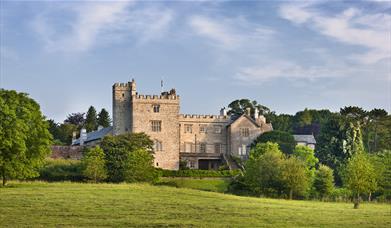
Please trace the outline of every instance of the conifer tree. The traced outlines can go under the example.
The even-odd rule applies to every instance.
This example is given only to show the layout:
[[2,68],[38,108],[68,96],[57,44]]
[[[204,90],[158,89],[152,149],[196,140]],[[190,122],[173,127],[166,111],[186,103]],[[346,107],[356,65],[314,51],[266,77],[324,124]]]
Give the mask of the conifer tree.
[[96,109],[92,106],[90,106],[87,112],[86,120],[85,125],[85,129],[86,127],[87,132],[95,131],[96,130],[98,125],[97,120],[97,116]]
[[101,126],[105,128],[110,126],[110,122],[111,122],[109,114],[106,109],[102,108],[103,109],[99,112],[98,117],[98,126]]

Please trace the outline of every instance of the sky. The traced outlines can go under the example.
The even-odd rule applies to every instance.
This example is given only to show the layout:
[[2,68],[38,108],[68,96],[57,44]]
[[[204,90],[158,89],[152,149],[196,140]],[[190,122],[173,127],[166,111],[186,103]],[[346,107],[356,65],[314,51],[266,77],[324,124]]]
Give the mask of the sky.
[[367,109],[382,108],[391,113],[391,1],[232,1],[61,1],[2,1],[0,7],[0,87],[27,93],[40,104],[42,111],[47,118],[62,122],[69,113],[86,112],[91,104],[99,110],[105,107],[111,114],[112,104],[112,85],[116,82],[125,82],[136,79],[138,94],[159,94],[162,79],[166,90],[174,87],[181,98],[181,114],[218,114],[220,109],[236,99],[245,98],[255,100],[276,112],[292,114],[305,108],[338,110],[342,107],[353,105]]

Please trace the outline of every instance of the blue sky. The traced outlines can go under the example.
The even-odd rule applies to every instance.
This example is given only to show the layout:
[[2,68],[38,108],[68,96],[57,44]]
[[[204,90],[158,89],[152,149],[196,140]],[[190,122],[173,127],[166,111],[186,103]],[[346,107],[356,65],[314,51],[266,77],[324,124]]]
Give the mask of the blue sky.
[[140,2],[130,1],[108,2],[96,1],[32,2],[0,1],[0,55],[0,87],[26,92],[39,102],[45,116],[62,122],[68,113],[86,111],[90,105],[111,110],[112,95],[111,87],[114,82],[125,82],[135,77],[140,94],[160,94],[160,81],[163,77],[165,89],[175,87],[181,98],[181,113],[208,114],[217,114],[220,108],[237,98],[253,99],[279,113],[294,113],[307,107],[318,109],[325,108],[335,111],[346,105],[357,105],[366,109],[381,108],[391,112],[391,1],[371,1],[221,1],[217,2],[201,1],[188,2],[170,1]]

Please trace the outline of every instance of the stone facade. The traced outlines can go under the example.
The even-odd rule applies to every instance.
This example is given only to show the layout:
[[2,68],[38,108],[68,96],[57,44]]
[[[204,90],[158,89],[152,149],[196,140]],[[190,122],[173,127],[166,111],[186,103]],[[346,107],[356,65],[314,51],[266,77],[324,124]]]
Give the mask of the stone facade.
[[239,156],[245,158],[248,154],[248,148],[254,139],[264,132],[272,130],[271,124],[266,123],[265,117],[255,114],[254,118],[247,113],[237,118],[230,117],[223,111],[218,115],[184,115],[179,113],[180,105],[180,98],[174,89],[168,92],[164,92],[160,95],[139,95],[136,90],[136,84],[134,80],[132,82],[124,83],[117,83],[113,85],[113,134],[116,135],[128,132],[144,132],[149,135],[155,144],[155,166],[165,169],[171,169],[175,170],[179,168],[179,160],[186,161],[188,166],[195,169],[217,169],[219,165],[225,163],[227,155]]

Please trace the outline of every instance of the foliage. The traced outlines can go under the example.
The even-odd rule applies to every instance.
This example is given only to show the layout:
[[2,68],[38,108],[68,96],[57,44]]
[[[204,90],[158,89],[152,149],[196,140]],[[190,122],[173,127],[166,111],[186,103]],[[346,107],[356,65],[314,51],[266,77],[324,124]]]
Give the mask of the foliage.
[[[262,150],[252,150],[250,153],[250,157],[247,161],[245,165],[245,171],[244,175],[242,182],[253,194],[258,195],[263,194],[269,196],[275,196],[280,195],[283,190],[283,185],[281,179],[281,173],[282,165],[284,158],[282,151],[278,150],[278,146],[276,143],[272,143],[268,142],[263,146],[261,145],[257,148],[273,148],[270,150],[268,150],[263,153]],[[252,155],[252,153],[256,153],[256,155]]]
[[319,161],[316,157],[313,149],[307,146],[299,145],[297,145],[294,150],[293,153],[293,155],[299,159],[303,162],[304,162],[307,172],[308,173],[310,178],[313,178],[315,173],[315,167]]
[[114,182],[120,182],[126,180],[124,175],[127,168],[127,162],[129,161],[129,157],[131,153],[139,149],[145,149],[149,152],[152,152],[153,143],[149,136],[144,133],[130,133],[116,136],[107,136],[102,140],[100,145],[105,153],[107,172],[108,176],[108,180]]
[[105,128],[110,126],[111,119],[110,118],[108,111],[106,109],[102,108],[98,115],[97,120],[97,121],[98,126],[101,126]]
[[197,178],[206,177],[231,177],[239,174],[241,172],[238,170],[197,170],[193,169],[183,170],[165,170],[159,169],[162,174],[163,177],[199,177]]
[[130,153],[126,161],[124,175],[124,180],[128,182],[156,182],[159,177],[159,172],[154,168],[153,164],[154,158],[150,151],[148,151],[144,148],[138,148]]
[[96,109],[92,106],[90,106],[87,112],[85,123],[85,127],[87,131],[87,132],[91,132],[96,130],[98,126],[97,118],[97,114]]
[[313,184],[316,191],[319,195],[321,199],[323,199],[331,194],[334,188],[334,181],[333,170],[327,166],[321,164],[318,169],[315,173],[314,183]]
[[289,195],[289,199],[293,199],[293,195],[299,196],[303,196],[308,188],[310,182],[309,181],[308,173],[306,169],[306,165],[304,162],[293,156],[291,156],[283,161],[281,169],[281,179],[284,187]]
[[377,178],[378,178],[377,182],[379,186],[378,190],[383,200],[391,201],[391,150],[383,150],[371,156],[372,162],[374,165],[375,169],[377,173]]
[[293,115],[283,114],[278,115],[274,113],[276,112],[270,112],[265,116],[268,122],[272,123],[273,129],[274,130],[278,131],[282,131],[292,133],[293,131],[293,127],[292,129],[293,123]]
[[296,143],[294,139],[293,135],[287,132],[277,131],[269,131],[271,132],[266,132],[262,134],[257,138],[253,141],[252,147],[259,143],[273,142],[277,143],[282,151],[286,154],[292,154],[293,151],[295,147]]
[[107,173],[105,165],[105,155],[103,150],[98,146],[96,146],[96,147],[88,149],[84,155],[82,160],[83,168],[83,174],[88,178],[96,182],[103,180],[107,177]]
[[83,181],[84,178],[83,173],[83,168],[82,164],[79,160],[57,159],[46,159],[45,164],[39,171],[40,175],[39,178],[40,180],[51,181]]
[[48,124],[41,112],[38,104],[25,93],[18,93],[12,90],[6,90],[0,89],[0,174],[3,180],[3,185],[6,184],[7,179],[16,178],[31,178],[39,175],[37,169],[43,165],[45,157],[51,152],[49,147],[51,143],[52,136],[48,130]]
[[279,145],[276,143],[268,141],[269,142],[263,143],[258,143],[254,146],[251,148],[249,157],[254,160],[258,159],[267,152],[275,154],[277,154],[281,153],[280,148],[279,150]]
[[335,202],[350,202],[352,197],[352,193],[349,189],[345,188],[335,188],[331,191],[329,199]]
[[355,199],[355,208],[358,208],[360,202],[360,198],[363,193],[368,193],[374,192],[377,188],[377,174],[375,169],[368,156],[363,152],[356,152],[348,162],[345,169],[344,182],[345,186],[350,190],[351,190]]
[[83,126],[85,122],[85,118],[84,117],[85,113],[83,113],[77,112],[79,113],[74,113],[68,114],[67,118],[64,120],[64,124],[72,124],[77,126],[79,130]]
[[254,100],[252,101],[248,99],[238,99],[240,100],[235,100],[231,102],[228,106],[229,109],[228,112],[229,115],[239,116],[246,112],[246,108],[250,108],[251,112],[252,117],[253,116],[255,112],[255,109],[257,109],[259,113],[260,114],[264,115],[270,112],[270,109],[267,107],[257,103],[258,102]]

